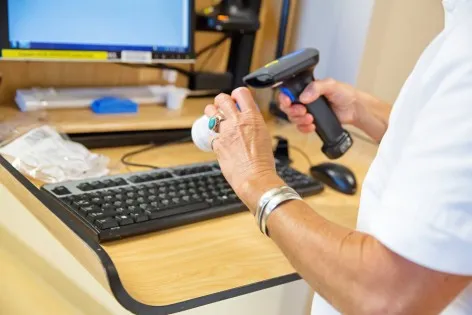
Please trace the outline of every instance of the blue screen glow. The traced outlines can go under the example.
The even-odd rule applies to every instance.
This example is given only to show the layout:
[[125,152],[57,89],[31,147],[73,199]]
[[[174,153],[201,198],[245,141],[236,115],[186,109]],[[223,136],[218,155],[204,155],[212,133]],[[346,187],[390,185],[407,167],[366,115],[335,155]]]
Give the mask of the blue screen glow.
[[9,28],[9,39],[13,48],[60,49],[107,50],[166,50],[184,52],[189,50],[190,14],[189,2],[185,0],[51,0],[8,0]]

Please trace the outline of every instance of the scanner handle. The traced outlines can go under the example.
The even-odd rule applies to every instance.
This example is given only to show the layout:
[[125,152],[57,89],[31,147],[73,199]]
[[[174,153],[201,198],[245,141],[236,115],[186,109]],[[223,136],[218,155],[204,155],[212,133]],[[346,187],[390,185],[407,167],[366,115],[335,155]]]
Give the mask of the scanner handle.
[[[307,110],[313,117],[316,128],[316,132],[323,142],[322,152],[330,159],[336,159],[344,155],[352,145],[352,139],[347,131],[343,129],[339,120],[329,104],[328,100],[323,96],[322,96],[310,104],[306,104]],[[285,82],[284,83],[280,90],[292,100],[292,103],[302,104],[298,98],[303,91],[314,79],[311,71],[306,71]]]

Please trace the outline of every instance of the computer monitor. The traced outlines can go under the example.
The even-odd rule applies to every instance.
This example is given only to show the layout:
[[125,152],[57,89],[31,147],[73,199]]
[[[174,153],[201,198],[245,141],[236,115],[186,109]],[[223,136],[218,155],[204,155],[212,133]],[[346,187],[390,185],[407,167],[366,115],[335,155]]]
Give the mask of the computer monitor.
[[146,63],[177,62],[192,62],[194,58],[194,0],[0,0],[0,60],[100,61],[107,62]]

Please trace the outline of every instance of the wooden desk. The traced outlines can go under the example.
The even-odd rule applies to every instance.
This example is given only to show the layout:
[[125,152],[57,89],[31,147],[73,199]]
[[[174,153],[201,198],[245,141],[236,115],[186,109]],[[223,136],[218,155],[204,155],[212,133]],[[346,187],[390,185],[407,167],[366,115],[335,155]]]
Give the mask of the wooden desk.
[[[70,227],[59,219],[61,215],[58,207],[35,187],[30,181],[16,172],[2,160],[0,180],[70,251],[104,287],[108,289],[125,308],[137,313],[167,314],[293,281],[299,279],[293,269],[275,245],[258,231],[251,215],[247,212],[185,226],[165,231],[148,234],[110,243],[100,244],[73,232]],[[305,199],[318,213],[339,224],[351,227],[355,226],[359,196],[345,196],[326,188],[324,193]],[[213,154],[200,152],[190,143],[159,148],[135,157],[133,162],[167,166],[213,160]],[[356,138],[354,148],[339,161],[352,169],[357,176],[360,186],[377,149],[375,145]],[[320,152],[321,143],[315,135],[300,135],[291,125],[279,126],[269,123],[273,134],[288,137],[291,143],[309,154],[314,164],[326,160]],[[95,151],[108,155],[114,166],[124,153],[136,148],[116,148]],[[306,172],[309,166],[299,153],[292,151],[293,167]],[[126,168],[115,168],[114,172],[127,172]]]

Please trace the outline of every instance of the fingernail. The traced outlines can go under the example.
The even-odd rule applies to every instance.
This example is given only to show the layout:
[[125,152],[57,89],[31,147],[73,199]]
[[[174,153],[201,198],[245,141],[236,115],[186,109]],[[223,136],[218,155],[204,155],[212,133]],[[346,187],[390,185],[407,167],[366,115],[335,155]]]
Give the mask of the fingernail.
[[300,100],[303,101],[308,101],[315,96],[314,95],[314,94],[312,90],[310,89],[311,90],[307,90],[303,92],[300,96]]

